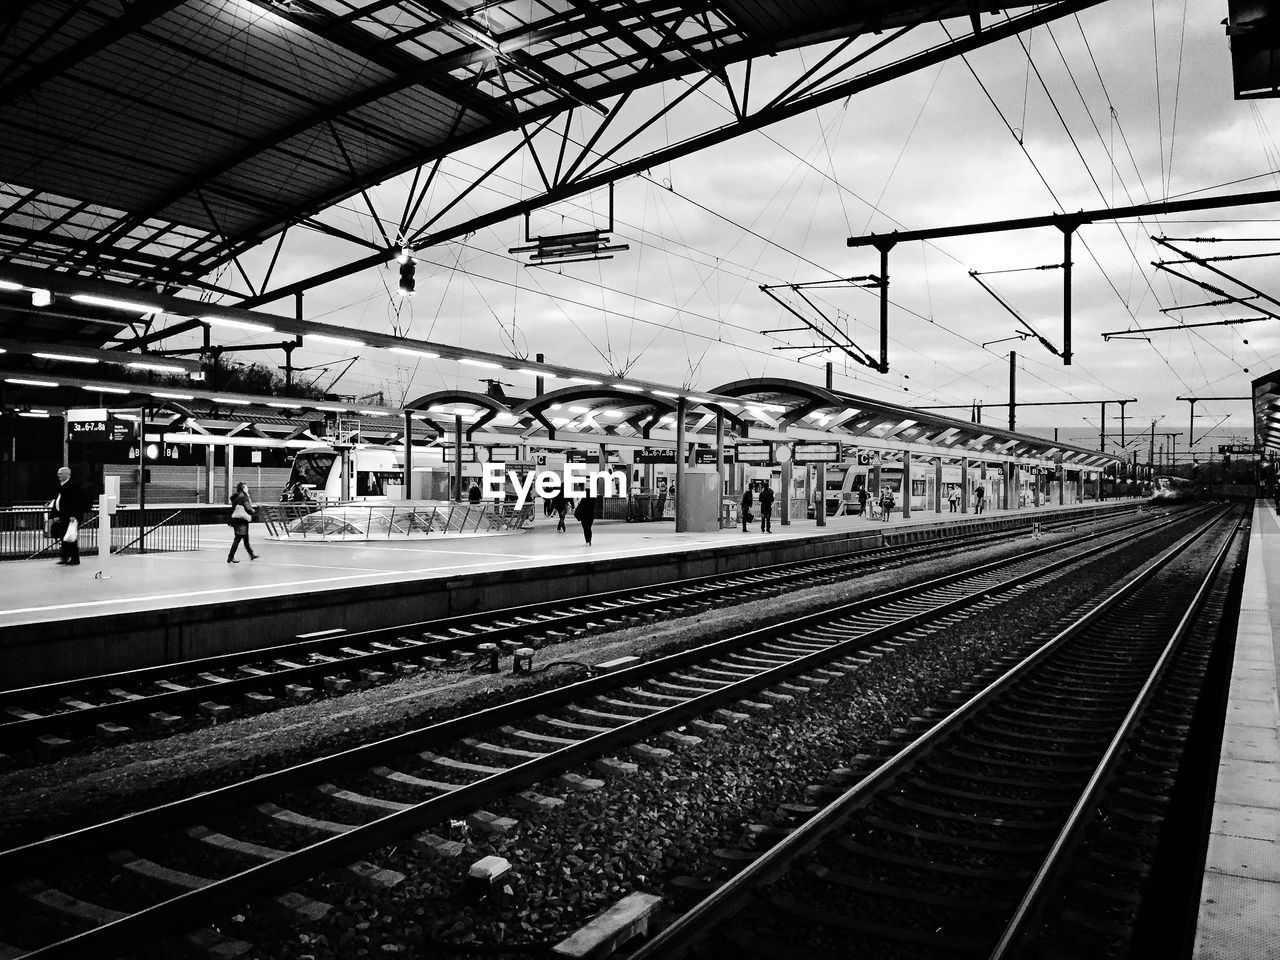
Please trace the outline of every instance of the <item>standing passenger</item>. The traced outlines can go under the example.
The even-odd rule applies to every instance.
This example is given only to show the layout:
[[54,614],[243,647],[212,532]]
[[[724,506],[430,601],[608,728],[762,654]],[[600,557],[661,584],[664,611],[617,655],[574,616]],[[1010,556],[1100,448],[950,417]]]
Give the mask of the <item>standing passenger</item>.
[[574,513],[575,518],[581,523],[586,545],[592,545],[592,527],[596,513],[596,502],[589,485],[583,498],[579,501]]
[[558,521],[556,530],[559,532],[566,532],[565,519],[569,509],[569,505],[568,500],[565,495],[563,487],[557,489],[555,494],[550,502],[550,506],[551,512],[557,516]]
[[954,513],[957,512],[960,496],[960,492],[958,487],[953,485],[948,496],[948,500],[950,507],[950,512]]
[[743,532],[748,532],[747,526],[751,519],[751,508],[753,504],[753,498],[751,484],[746,483],[741,503],[741,519]]
[[766,478],[763,488],[760,493],[759,498],[761,521],[761,532],[771,532],[771,519],[772,507],[774,500],[774,494],[770,486],[770,482]]
[[975,513],[981,514],[983,510],[985,499],[985,489],[983,485],[979,484],[975,491]]

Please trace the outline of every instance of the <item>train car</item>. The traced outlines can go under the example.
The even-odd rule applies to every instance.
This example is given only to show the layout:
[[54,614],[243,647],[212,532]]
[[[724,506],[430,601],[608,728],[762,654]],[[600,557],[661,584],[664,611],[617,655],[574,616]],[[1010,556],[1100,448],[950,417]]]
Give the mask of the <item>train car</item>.
[[[888,463],[880,466],[879,490],[870,490],[872,467],[854,463],[835,463],[827,466],[825,500],[827,516],[860,513],[860,491],[865,489],[874,500],[887,490],[892,496],[895,504],[901,504],[903,496],[903,467],[901,463]],[[932,509],[937,470],[930,464],[913,466],[910,493],[912,510]],[[942,496],[944,501],[952,489],[959,486],[961,479],[961,468],[956,465],[945,465],[942,471]],[[972,474],[971,485],[979,482]]]
[[350,472],[347,491],[341,489],[341,456],[338,450],[331,448],[315,448],[299,452],[295,458],[286,491],[299,484],[311,499],[342,500],[384,499],[391,495],[400,496],[403,482],[403,452],[393,448],[357,446],[350,451]]
[[1189,501],[1195,497],[1195,487],[1192,481],[1178,477],[1158,476],[1152,479],[1152,493],[1149,502],[1153,504],[1170,504]]

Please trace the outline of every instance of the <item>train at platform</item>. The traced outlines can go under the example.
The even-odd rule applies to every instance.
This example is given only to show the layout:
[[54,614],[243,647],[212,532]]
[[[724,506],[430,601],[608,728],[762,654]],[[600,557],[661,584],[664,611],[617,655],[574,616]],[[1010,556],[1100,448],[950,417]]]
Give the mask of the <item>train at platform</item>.
[[1148,502],[1154,505],[1162,505],[1188,502],[1196,498],[1196,485],[1190,480],[1178,477],[1166,476],[1157,476],[1152,479],[1152,492]]

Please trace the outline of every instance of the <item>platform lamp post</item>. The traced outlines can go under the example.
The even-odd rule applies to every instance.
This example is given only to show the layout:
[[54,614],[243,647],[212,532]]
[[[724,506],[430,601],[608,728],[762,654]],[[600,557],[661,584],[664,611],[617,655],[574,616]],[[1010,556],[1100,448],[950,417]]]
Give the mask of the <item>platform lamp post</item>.
[[943,473],[943,458],[939,455],[935,460],[934,508],[937,514],[942,514],[942,505],[943,499],[942,495]]
[[718,484],[717,489],[717,516],[721,514],[723,509],[722,502],[725,495],[725,473],[724,414],[723,409],[716,407],[716,467]]
[[146,438],[147,408],[145,404],[140,407],[139,422],[139,446],[138,450],[139,486],[139,530],[138,545],[139,553],[146,553],[145,537],[146,525],[145,520],[146,498],[146,463],[145,459],[146,445]]
[[454,448],[455,454],[454,478],[455,482],[455,501],[461,503],[463,499],[461,486],[462,482],[462,441],[463,427],[462,414],[455,414]]

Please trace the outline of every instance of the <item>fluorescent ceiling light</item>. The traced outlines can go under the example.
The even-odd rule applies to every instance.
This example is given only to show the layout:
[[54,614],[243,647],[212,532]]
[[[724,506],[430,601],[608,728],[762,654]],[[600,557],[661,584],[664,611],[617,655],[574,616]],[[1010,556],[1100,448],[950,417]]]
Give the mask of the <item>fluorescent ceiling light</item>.
[[265,405],[269,407],[284,409],[295,409],[300,408],[301,404],[295,403],[267,402]]
[[36,380],[21,378],[6,378],[5,382],[16,385],[46,387],[58,387],[60,384],[54,381]]
[[213,401],[219,403],[224,403],[233,405],[246,406],[251,404],[250,400],[222,397],[212,397]]
[[160,308],[134,302],[105,297],[83,294],[71,295],[73,301],[92,305],[101,306],[147,314],[162,313]]
[[624,391],[638,393],[643,392],[643,388],[637,386],[621,383],[616,383],[611,386],[617,389]]
[[471,358],[460,358],[459,362],[465,364],[492,369],[504,369],[501,364],[483,360]]
[[519,368],[513,372],[515,372],[530,376],[545,376],[541,371],[534,370],[527,368]]
[[367,346],[363,342],[348,338],[326,335],[328,334],[306,333],[305,337],[318,341],[346,346],[363,347]]
[[706,398],[694,396],[686,396],[685,400],[695,403],[708,403],[713,402]]
[[130,390],[118,387],[102,386],[92,386],[84,385],[81,389],[91,392],[98,392],[118,394],[127,394],[131,392]]
[[100,362],[97,358],[54,353],[36,352],[31,355],[42,359],[63,361],[87,364],[96,364]]
[[129,368],[147,370],[170,373],[187,373],[187,368],[180,366],[143,362],[130,362],[126,364]]
[[439,359],[439,354],[431,352],[405,347],[396,346],[388,348],[391,352],[402,354],[415,356],[428,359]]
[[234,319],[215,316],[203,316],[198,319],[209,324],[255,332],[272,333],[276,332],[275,328],[262,324]]
[[193,400],[195,396],[170,392],[152,391],[150,395],[157,398],[180,400]]
[[392,416],[394,415],[391,411],[377,410],[371,410],[363,409],[358,412],[363,415],[381,417]]
[[651,392],[655,395],[668,398],[680,398],[678,393],[662,390],[652,390]]
[[349,409],[344,406],[330,405],[315,405],[315,409],[330,412],[345,412]]
[[20,291],[24,289],[22,285],[10,281],[0,280],[0,290],[9,291]]
[[567,377],[568,380],[586,385],[602,385],[602,382],[597,380],[581,377]]
[[34,307],[46,307],[52,304],[52,293],[47,289],[37,288],[32,290],[31,297],[31,302]]
[[46,412],[25,411],[23,412],[19,412],[18,416],[32,418],[48,418],[51,416]]
[[717,400],[716,403],[722,407],[730,409],[738,409],[741,405],[734,402],[723,400]]

